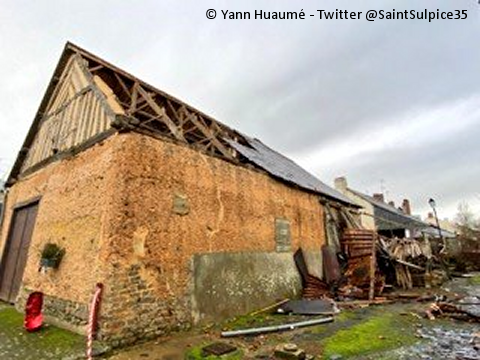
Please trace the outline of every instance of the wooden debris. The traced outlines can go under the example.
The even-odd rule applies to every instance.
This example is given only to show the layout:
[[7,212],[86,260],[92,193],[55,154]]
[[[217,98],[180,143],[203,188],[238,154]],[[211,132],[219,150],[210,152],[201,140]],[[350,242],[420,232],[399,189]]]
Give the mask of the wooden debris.
[[388,299],[381,297],[383,298],[376,298],[372,300],[357,300],[351,301],[337,302],[337,306],[341,308],[344,307],[350,307],[348,308],[357,307],[364,307],[372,305],[377,305],[384,304],[393,303],[393,300]]
[[369,300],[373,300],[375,291],[375,282],[376,262],[376,239],[374,236],[374,238],[371,245],[372,249],[371,248],[370,265],[370,276],[369,295]]
[[[470,308],[468,304],[445,302],[437,302],[431,304],[425,312],[427,316],[430,320],[434,320],[435,316],[446,315],[458,319],[471,321],[480,322],[480,314]],[[472,305],[475,306],[480,306],[480,302]]]
[[249,314],[251,316],[255,316],[262,313],[266,312],[273,309],[277,308],[282,305],[289,301],[290,299],[287,298],[276,303],[263,308]]
[[308,299],[319,299],[330,296],[329,286],[325,282],[313,276],[308,275],[305,280],[303,291],[303,298]]
[[414,286],[425,286],[426,280],[428,263],[432,257],[432,251],[429,243],[407,238],[401,239],[396,238],[392,239],[382,238],[379,242],[380,249],[383,255],[390,259],[395,270],[396,284],[405,289],[410,289]]
[[385,285],[385,277],[378,271],[376,255],[377,241],[377,235],[374,231],[363,229],[346,229],[343,235],[342,242],[343,252],[347,255],[348,259],[347,269],[344,274],[348,280],[349,285],[362,289],[363,293],[361,297],[372,299],[378,294],[382,292]]

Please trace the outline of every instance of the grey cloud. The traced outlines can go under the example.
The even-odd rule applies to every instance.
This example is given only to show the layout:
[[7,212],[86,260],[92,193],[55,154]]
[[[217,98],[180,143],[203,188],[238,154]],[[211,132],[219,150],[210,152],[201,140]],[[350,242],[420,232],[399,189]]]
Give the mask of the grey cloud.
[[[480,127],[473,125],[455,136],[440,139],[428,144],[383,151],[364,156],[358,159],[354,158],[347,163],[339,164],[323,172],[321,176],[332,179],[335,175],[346,175],[351,181],[351,185],[359,190],[371,193],[381,191],[381,180],[392,198],[398,202],[404,197],[411,198],[414,206],[418,211],[424,212],[428,210],[426,203],[430,197],[436,198],[439,206],[445,210],[455,209],[459,201],[466,199],[476,202],[475,196],[479,193],[478,184],[480,177],[480,162],[476,161],[480,156],[480,147],[477,142],[480,137]],[[431,136],[435,136],[433,128]]]
[[[480,8],[476,1],[458,2],[444,0],[350,1],[327,0],[301,3],[290,1],[213,1],[209,3],[165,1],[120,2],[111,0],[97,1],[51,1],[48,6],[40,2],[3,0],[0,15],[0,38],[2,45],[0,64],[2,83],[0,90],[0,115],[2,123],[0,140],[0,176],[11,165],[32,120],[65,41],[71,40],[170,93],[287,154],[304,153],[320,146],[329,147],[344,138],[386,125],[410,111],[449,103],[480,91],[480,49],[477,45],[480,31]],[[480,173],[473,160],[479,156],[478,131],[471,129],[453,138],[445,138],[435,147],[417,147],[410,149],[383,150],[356,158],[355,162],[316,169],[322,180],[328,181],[340,173],[346,173],[364,189],[375,189],[383,177],[395,192],[409,194],[419,203],[427,192],[436,192],[450,203],[462,196],[473,196]],[[363,20],[323,21],[312,19],[297,22],[207,20],[204,13],[208,7],[241,11],[258,9],[271,10],[303,10],[313,14],[319,8],[330,10],[338,8],[361,11],[372,9],[433,9],[450,10],[460,7],[469,10],[468,20],[426,22],[397,20],[369,22]],[[428,175],[440,171],[444,175],[434,179]],[[401,171],[405,167],[410,169],[407,174]]]

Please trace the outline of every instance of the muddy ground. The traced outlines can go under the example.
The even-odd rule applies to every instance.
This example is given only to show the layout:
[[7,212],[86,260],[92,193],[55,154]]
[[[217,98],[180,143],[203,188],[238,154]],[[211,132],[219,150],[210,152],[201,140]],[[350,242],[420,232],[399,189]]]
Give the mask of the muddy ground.
[[[278,333],[249,337],[222,339],[219,335],[222,330],[238,329],[299,321],[312,318],[308,317],[271,314],[238,317],[220,325],[216,324],[197,330],[172,336],[119,351],[107,358],[111,360],[144,359],[161,360],[193,359],[202,359],[202,347],[209,344],[220,341],[236,346],[238,350],[229,356],[220,358],[229,360],[242,359],[271,359],[276,346],[287,343],[293,343],[318,359],[357,359],[450,360],[480,360],[480,324],[440,316],[433,320],[425,318],[425,311],[431,303],[411,301],[352,309],[343,309],[332,323]],[[441,289],[423,290],[424,293],[443,295],[453,298],[455,294],[480,296],[480,276],[478,273],[473,279],[456,279],[447,283]],[[209,356],[209,360],[218,359]]]

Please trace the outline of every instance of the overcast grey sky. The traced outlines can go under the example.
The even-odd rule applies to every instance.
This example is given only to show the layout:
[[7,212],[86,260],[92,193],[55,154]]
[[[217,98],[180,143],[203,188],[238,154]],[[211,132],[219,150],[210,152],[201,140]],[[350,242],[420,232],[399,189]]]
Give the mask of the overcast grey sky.
[[[352,188],[371,193],[385,189],[389,198],[398,202],[406,196],[412,200],[414,211],[426,215],[428,198],[433,197],[438,201],[440,215],[453,215],[459,201],[468,201],[476,211],[480,211],[480,7],[475,0],[428,0],[370,1],[366,0],[292,1],[140,1],[42,1],[0,0],[0,113],[2,125],[0,132],[0,176],[8,172],[28,130],[65,42],[69,40],[195,106],[225,123],[261,140],[298,162],[325,182],[332,184],[335,176],[346,175]],[[316,9],[357,11],[380,10],[425,10],[434,11],[468,10],[467,20],[438,20],[431,22],[419,20],[320,20],[307,14],[317,14]],[[235,11],[306,11],[306,20],[223,20],[220,13],[221,9]],[[219,16],[214,20],[207,19],[205,13],[208,8],[216,9]]]

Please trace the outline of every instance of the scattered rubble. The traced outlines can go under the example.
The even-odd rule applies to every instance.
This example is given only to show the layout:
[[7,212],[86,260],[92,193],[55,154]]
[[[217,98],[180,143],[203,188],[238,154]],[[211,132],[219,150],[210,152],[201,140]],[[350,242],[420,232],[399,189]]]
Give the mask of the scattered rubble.
[[464,298],[457,302],[449,301],[439,301],[431,304],[429,308],[425,312],[427,316],[430,320],[435,320],[436,316],[447,316],[458,319],[463,320],[475,322],[480,322],[480,299],[476,297],[469,296]]
[[225,343],[221,342],[216,342],[202,348],[202,356],[206,357],[210,355],[220,356],[231,353],[237,350],[237,347],[230,344]]
[[412,346],[395,350],[390,354],[390,358],[401,360],[480,360],[480,334],[467,330],[456,330],[446,329],[442,327],[435,327],[431,329],[423,328],[417,330],[418,337],[426,341],[424,341]]
[[277,346],[274,352],[274,356],[279,359],[294,360],[302,360],[306,359],[306,354],[304,350],[298,348],[297,344],[293,344],[289,343],[290,344],[285,344]]

